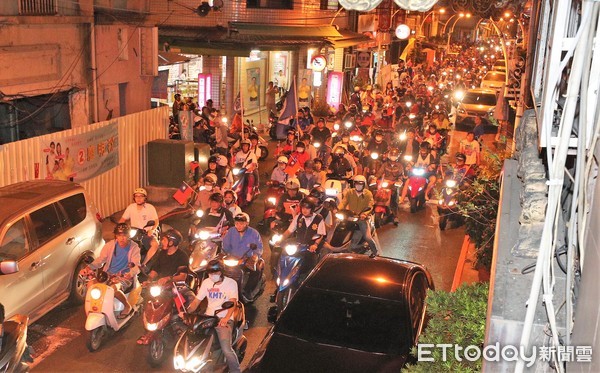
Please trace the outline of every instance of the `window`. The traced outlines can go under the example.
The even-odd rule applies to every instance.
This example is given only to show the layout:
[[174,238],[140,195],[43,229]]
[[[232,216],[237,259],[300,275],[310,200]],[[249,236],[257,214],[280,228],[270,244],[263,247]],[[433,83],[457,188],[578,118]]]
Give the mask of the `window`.
[[0,260],[19,260],[27,255],[30,249],[28,240],[26,236],[25,229],[24,219],[20,219],[9,228],[0,245]]
[[71,226],[75,226],[85,219],[87,214],[86,203],[83,193],[80,193],[64,199],[60,201],[60,205],[61,204],[71,224]]
[[[31,219],[38,241],[40,247],[62,232],[64,226],[66,226],[66,222],[64,218],[60,218],[55,208],[55,204],[51,204],[40,209],[30,214]],[[62,219],[63,224],[60,223]]]
[[293,0],[247,0],[247,8],[261,8],[282,9],[293,9]]
[[55,0],[19,0],[19,15],[52,15],[57,14],[57,5]]
[[320,10],[338,10],[342,7],[341,6],[338,1],[339,0],[320,0]]

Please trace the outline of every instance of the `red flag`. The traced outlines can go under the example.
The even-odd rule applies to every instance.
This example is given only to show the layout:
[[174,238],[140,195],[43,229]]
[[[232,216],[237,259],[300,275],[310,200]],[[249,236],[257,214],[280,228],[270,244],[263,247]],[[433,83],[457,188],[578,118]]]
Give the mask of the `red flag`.
[[173,196],[173,197],[176,201],[182,205],[185,205],[191,196],[193,192],[193,189],[184,182],[178,189]]

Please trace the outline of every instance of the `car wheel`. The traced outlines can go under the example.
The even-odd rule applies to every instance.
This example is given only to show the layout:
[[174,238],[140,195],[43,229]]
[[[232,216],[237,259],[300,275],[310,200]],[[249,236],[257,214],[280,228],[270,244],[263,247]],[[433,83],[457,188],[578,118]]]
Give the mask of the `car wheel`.
[[82,259],[78,264],[73,275],[71,287],[71,292],[70,297],[72,302],[76,304],[83,304],[85,300],[87,289],[87,281],[82,277],[79,274],[83,269],[87,267],[87,265]]

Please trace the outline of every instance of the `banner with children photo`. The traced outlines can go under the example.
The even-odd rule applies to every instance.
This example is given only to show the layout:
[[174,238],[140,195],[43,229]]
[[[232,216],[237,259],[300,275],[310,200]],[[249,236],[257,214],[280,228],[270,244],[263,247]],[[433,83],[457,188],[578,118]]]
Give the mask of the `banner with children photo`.
[[59,137],[55,140],[50,141],[47,146],[42,149],[43,161],[35,164],[35,178],[42,177],[49,180],[68,180],[76,182],[81,182],[99,175],[119,165],[118,138],[118,125],[116,121],[92,131],[77,135],[65,137]]

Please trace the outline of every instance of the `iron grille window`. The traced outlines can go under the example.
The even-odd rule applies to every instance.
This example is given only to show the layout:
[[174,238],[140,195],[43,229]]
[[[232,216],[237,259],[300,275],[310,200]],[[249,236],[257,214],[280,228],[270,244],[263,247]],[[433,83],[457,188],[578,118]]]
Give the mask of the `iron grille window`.
[[338,10],[342,7],[341,6],[338,1],[339,0],[320,0],[320,10]]
[[247,0],[246,4],[247,8],[260,8],[281,9],[293,9],[293,0]]
[[57,5],[56,0],[19,0],[19,15],[53,15],[57,14]]

